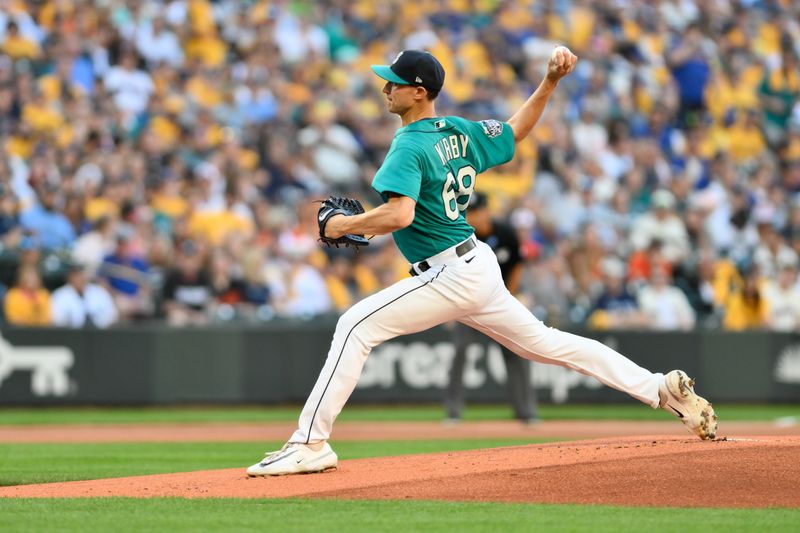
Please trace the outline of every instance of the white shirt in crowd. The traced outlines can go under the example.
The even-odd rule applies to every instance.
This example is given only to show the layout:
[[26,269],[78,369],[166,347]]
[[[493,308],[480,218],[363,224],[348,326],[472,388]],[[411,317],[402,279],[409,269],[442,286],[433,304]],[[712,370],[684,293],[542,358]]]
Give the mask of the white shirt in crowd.
[[781,243],[776,253],[773,253],[769,246],[764,243],[758,245],[753,253],[753,260],[757,267],[760,275],[767,279],[775,279],[778,275],[782,261],[788,261],[797,260],[797,255],[794,250],[785,244]]
[[302,318],[310,317],[329,312],[333,309],[333,304],[323,277],[318,270],[308,264],[300,264],[293,268],[287,279],[274,279],[270,285],[276,301],[276,305],[279,314],[289,317]]
[[297,140],[302,146],[311,148],[316,169],[330,183],[342,184],[358,182],[359,170],[358,156],[361,150],[359,143],[351,131],[339,124],[331,124],[324,129],[314,126],[306,127],[298,133]]
[[688,330],[693,328],[695,323],[695,314],[684,293],[676,287],[670,286],[657,287],[648,285],[639,290],[638,299],[639,306],[649,319],[650,327],[655,330]]
[[796,285],[786,288],[782,288],[776,281],[769,281],[764,285],[763,296],[766,302],[767,312],[767,326],[770,330],[792,332],[800,330],[800,288]]
[[163,62],[173,67],[179,67],[183,64],[184,57],[180,42],[176,35],[172,32],[168,30],[163,30],[156,34],[151,24],[145,23],[140,26],[137,32],[136,39],[136,47],[140,54],[152,63],[158,63]]
[[75,242],[72,252],[72,258],[75,263],[85,265],[90,275],[94,276],[106,256],[110,255],[115,249],[116,243],[113,238],[107,238],[97,231],[90,231],[80,236]]
[[300,63],[312,52],[320,56],[325,56],[328,52],[330,44],[328,35],[321,27],[310,24],[289,14],[284,13],[277,18],[273,41],[278,47],[284,61],[290,63]]
[[154,85],[149,75],[144,71],[135,69],[129,70],[119,66],[114,66],[109,71],[104,80],[105,86],[108,92],[114,95],[114,101],[118,108],[127,113],[136,114],[140,113],[146,109],[150,96],[154,90]]
[[75,328],[79,328],[90,325],[100,328],[106,328],[117,321],[118,313],[111,296],[102,286],[89,283],[81,295],[72,285],[67,284],[55,290],[51,297],[51,311],[54,325]]
[[581,120],[572,127],[572,138],[577,151],[585,158],[593,158],[605,151],[607,146],[608,136],[606,128],[595,122]]
[[677,216],[672,214],[661,220],[653,213],[647,212],[636,219],[630,238],[635,248],[639,250],[647,248],[653,240],[658,239],[663,243],[663,254],[667,260],[674,263],[685,257],[690,250],[688,234],[684,222]]

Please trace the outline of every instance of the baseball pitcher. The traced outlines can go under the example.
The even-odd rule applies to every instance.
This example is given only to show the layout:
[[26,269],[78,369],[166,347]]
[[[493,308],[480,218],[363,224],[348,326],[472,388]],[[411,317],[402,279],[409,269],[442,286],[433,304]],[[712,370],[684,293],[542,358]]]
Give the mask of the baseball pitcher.
[[392,233],[397,246],[411,264],[411,276],[357,303],[339,318],[325,365],[300,415],[298,428],[283,447],[247,469],[249,476],[261,476],[323,471],[337,466],[337,456],[328,443],[334,421],[353,391],[372,347],[395,337],[424,330],[453,319],[482,332],[520,356],[537,362],[561,365],[598,379],[654,408],[662,408],[678,416],[688,429],[703,439],[714,439],[718,422],[710,403],[693,392],[693,381],[680,369],[665,374],[650,372],[601,343],[545,326],[505,288],[496,257],[490,247],[477,239],[464,214],[479,173],[512,160],[516,145],[530,133],[561,78],[573,71],[578,58],[565,47],[558,46],[548,62],[546,75],[534,93],[508,121],[484,120],[476,123],[459,117],[437,116],[434,103],[444,83],[445,71],[437,59],[427,52],[408,50],[401,52],[390,66],[372,66],[373,72],[386,81],[383,91],[389,111],[402,119],[383,165],[371,184],[385,203],[367,212],[352,202],[331,198],[319,208],[320,237],[328,243],[366,245],[363,235]]

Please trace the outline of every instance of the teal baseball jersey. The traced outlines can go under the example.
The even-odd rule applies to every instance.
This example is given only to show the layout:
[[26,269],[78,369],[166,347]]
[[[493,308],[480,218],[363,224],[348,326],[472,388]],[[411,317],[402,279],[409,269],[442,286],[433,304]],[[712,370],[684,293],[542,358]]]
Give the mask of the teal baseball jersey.
[[474,232],[465,219],[465,211],[475,185],[477,175],[487,169],[510,161],[514,155],[515,145],[512,128],[507,124],[494,120],[475,122],[458,117],[435,117],[415,122],[398,130],[383,164],[376,174],[372,186],[386,202],[390,193],[410,197],[416,201],[415,218],[411,225],[392,233],[397,246],[409,262],[414,263],[432,256],[468,238]]

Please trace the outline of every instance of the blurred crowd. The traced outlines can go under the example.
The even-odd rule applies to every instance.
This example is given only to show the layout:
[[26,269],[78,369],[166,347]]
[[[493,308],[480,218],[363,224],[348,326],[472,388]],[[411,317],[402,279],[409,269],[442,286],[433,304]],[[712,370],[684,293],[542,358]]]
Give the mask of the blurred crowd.
[[408,266],[388,237],[376,237],[360,252],[319,247],[313,201],[329,194],[351,194],[374,206],[380,199],[369,187],[400,121],[385,111],[380,83],[368,65],[390,62],[400,49],[428,49],[443,63],[448,77],[436,105],[439,114],[506,120],[537,86],[554,44],[567,44],[580,58],[576,72],[561,82],[534,134],[518,146],[515,161],[480,176],[476,189],[488,192],[497,217],[507,217],[519,235],[525,266],[518,297],[546,322],[562,327],[677,329],[705,328],[797,330],[800,326],[800,104],[800,4],[791,0],[758,1],[618,0],[241,1],[237,0],[0,0],[0,272],[5,323],[96,328],[135,321],[164,320],[174,325],[312,317],[342,311],[357,300],[406,276]]

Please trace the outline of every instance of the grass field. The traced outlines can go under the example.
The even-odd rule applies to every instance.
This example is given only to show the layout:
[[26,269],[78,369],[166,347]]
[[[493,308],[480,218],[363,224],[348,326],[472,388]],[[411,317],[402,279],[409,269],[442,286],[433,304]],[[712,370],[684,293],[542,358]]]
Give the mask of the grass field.
[[107,530],[118,532],[137,531],[211,531],[364,532],[389,531],[452,532],[513,531],[586,531],[609,532],[630,531],[697,532],[715,529],[727,532],[780,532],[795,531],[800,520],[800,512],[793,510],[692,509],[642,508],[603,506],[498,504],[402,501],[250,500],[222,499],[212,500],[108,498],[66,500],[60,499],[0,501],[4,532]]
[[[0,528],[1,532],[114,530],[119,531],[329,531],[382,531],[469,532],[510,530],[533,531],[705,531],[716,528],[725,531],[796,531],[800,522],[799,509],[677,509],[671,508],[407,501],[350,501],[293,499],[267,500],[154,498],[150,499],[105,498],[101,499],[0,499]],[[278,448],[282,442],[240,442],[124,443],[82,444],[0,444],[0,486],[248,466],[268,450]],[[300,409],[296,405],[276,408],[68,409],[0,409],[0,425],[65,424],[93,424],[239,422],[294,421]],[[541,442],[534,439],[489,439],[352,442],[337,442],[337,451],[342,459],[473,449]],[[545,420],[672,420],[671,416],[636,405],[604,406],[569,406],[543,406],[540,413]],[[367,407],[353,406],[346,410],[339,420],[360,421],[411,421],[442,420],[440,406],[411,407],[407,406]],[[718,412],[726,420],[766,421],[796,416],[800,408],[789,405],[718,405]],[[471,406],[464,417],[469,420],[509,419],[512,413],[504,406]]]
[[[297,420],[301,406],[256,407],[230,408],[221,407],[131,408],[8,408],[0,409],[0,425],[67,424],[194,423],[293,422]],[[660,410],[654,410],[639,404],[605,405],[591,405],[571,404],[567,405],[541,405],[539,412],[543,420],[673,420],[672,415]],[[443,409],[437,405],[410,406],[406,405],[364,406],[354,405],[346,408],[337,420],[342,421],[434,421],[443,419]],[[720,418],[729,421],[766,421],[800,415],[800,408],[796,405],[715,404],[715,409]],[[464,413],[465,420],[495,420],[512,418],[512,410],[504,405],[470,405]]]

